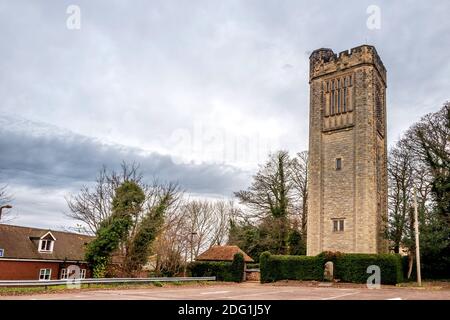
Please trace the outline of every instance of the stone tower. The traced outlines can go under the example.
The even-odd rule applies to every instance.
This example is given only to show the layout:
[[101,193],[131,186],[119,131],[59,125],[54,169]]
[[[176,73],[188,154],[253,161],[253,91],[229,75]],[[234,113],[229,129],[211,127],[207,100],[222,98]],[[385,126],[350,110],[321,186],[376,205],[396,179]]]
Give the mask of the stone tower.
[[383,236],[387,213],[386,93],[386,70],[374,46],[363,45],[337,55],[330,49],[317,49],[310,55],[310,126],[309,149],[307,255],[315,255],[323,251],[337,251],[351,253],[378,253],[387,252],[387,244]]

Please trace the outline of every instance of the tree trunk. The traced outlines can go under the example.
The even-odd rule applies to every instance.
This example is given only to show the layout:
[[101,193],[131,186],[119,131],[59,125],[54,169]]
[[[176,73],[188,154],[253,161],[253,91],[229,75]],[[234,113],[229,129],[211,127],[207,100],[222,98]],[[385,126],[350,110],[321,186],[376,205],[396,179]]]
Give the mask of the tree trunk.
[[412,273],[413,267],[414,257],[414,253],[410,253],[409,256],[409,263],[408,270],[407,279],[410,279]]

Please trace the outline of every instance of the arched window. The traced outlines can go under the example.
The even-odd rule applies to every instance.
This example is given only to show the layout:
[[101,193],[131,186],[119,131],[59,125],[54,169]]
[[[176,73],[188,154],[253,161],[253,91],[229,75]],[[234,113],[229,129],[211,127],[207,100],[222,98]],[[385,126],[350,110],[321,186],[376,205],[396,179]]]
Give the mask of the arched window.
[[334,115],[335,111],[335,100],[334,81],[331,81],[331,86],[330,103],[330,115]]
[[343,92],[343,112],[346,112],[347,110],[347,87],[344,87]]
[[337,93],[338,91],[337,98],[337,113],[340,113],[341,111],[341,94],[340,81],[338,78],[337,83]]

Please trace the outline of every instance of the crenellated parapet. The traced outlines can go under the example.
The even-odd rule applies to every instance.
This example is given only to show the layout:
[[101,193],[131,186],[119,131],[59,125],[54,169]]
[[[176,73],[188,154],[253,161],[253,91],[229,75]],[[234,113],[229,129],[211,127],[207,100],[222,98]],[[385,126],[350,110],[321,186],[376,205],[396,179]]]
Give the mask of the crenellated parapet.
[[386,70],[374,46],[366,45],[362,45],[354,48],[349,51],[342,51],[338,55],[328,48],[322,48],[313,51],[310,57],[310,81],[314,80],[315,78],[341,71],[354,67],[366,65],[374,65],[384,83],[386,84]]

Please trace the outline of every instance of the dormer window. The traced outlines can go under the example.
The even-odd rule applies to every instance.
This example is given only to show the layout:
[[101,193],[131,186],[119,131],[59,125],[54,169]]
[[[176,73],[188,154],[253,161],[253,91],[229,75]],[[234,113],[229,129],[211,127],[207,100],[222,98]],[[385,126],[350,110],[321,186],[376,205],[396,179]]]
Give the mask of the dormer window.
[[39,251],[44,252],[42,251],[47,251],[51,252],[53,248],[53,241],[51,240],[41,240],[40,243],[40,247]]
[[47,253],[53,253],[54,243],[56,239],[51,233],[52,232],[48,232],[40,238],[39,243],[38,251],[40,252]]

